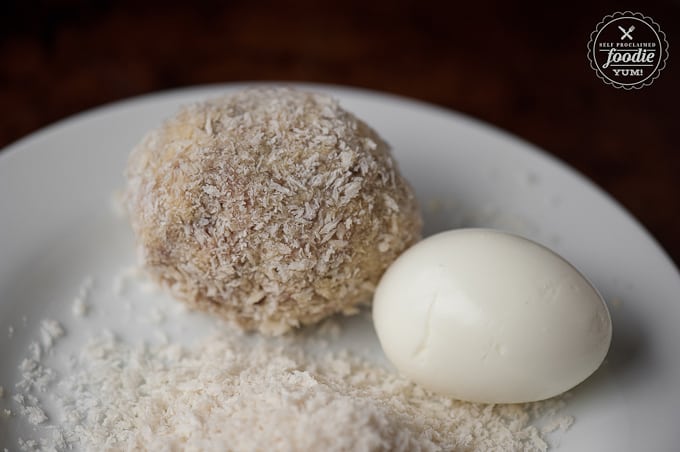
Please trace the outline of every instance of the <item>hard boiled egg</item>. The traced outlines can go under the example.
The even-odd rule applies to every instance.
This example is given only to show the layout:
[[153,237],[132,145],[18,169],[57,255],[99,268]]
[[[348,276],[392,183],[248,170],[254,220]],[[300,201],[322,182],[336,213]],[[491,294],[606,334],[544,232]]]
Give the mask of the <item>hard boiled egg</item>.
[[605,303],[597,291],[579,271],[556,253],[532,241],[512,234],[487,229],[464,229],[440,233],[422,241],[406,251],[388,269],[377,286],[373,304],[373,322],[384,352],[398,370],[413,381],[433,391],[467,401],[489,403],[516,403],[542,400],[567,391],[591,375],[604,360],[610,344],[612,332],[611,319]]

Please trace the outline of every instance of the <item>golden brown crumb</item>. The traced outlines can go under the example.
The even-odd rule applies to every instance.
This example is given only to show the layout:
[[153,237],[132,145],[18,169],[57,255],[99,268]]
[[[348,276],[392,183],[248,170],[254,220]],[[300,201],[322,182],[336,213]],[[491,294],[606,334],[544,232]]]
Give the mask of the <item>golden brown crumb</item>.
[[126,204],[144,264],[154,278],[180,298],[197,307],[220,314],[245,329],[277,334],[296,326],[313,323],[336,312],[352,313],[358,303],[368,301],[382,272],[404,250],[419,238],[421,222],[414,194],[400,174],[387,144],[370,128],[329,97],[285,88],[250,89],[182,108],[177,115],[149,133],[131,153],[127,170]]

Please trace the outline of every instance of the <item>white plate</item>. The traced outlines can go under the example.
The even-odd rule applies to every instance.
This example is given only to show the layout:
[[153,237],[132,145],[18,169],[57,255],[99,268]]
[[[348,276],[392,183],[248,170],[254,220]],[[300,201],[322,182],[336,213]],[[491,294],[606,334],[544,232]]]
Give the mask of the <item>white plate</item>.
[[[631,216],[587,180],[530,145],[493,128],[450,111],[406,99],[354,89],[304,85],[337,96],[344,106],[374,126],[392,145],[405,175],[412,183],[422,203],[426,219],[426,233],[466,225],[498,227],[523,234],[555,249],[587,274],[608,301],[614,324],[613,343],[606,363],[591,379],[574,390],[566,411],[577,419],[573,427],[561,438],[559,450],[636,451],[649,449],[674,450],[680,442],[680,327],[680,276],[667,256]],[[240,84],[189,89],[136,98],[81,114],[27,137],[0,153],[0,383],[7,388],[16,380],[16,368],[43,317],[64,318],[74,347],[82,336],[103,327],[117,325],[133,334],[144,329],[121,314],[122,308],[108,289],[114,274],[123,266],[134,263],[132,240],[125,222],[111,213],[111,194],[123,184],[122,172],[130,149],[146,131],[171,114],[178,105],[244,87]],[[97,297],[104,302],[87,322],[68,320],[71,301],[86,274],[95,277]],[[17,436],[27,432],[14,420],[0,423],[0,445],[15,449]],[[375,340],[369,324],[362,324],[360,344],[375,347]],[[195,332],[195,327],[177,327],[180,335],[189,336]],[[12,339],[7,335],[10,324],[16,330]]]

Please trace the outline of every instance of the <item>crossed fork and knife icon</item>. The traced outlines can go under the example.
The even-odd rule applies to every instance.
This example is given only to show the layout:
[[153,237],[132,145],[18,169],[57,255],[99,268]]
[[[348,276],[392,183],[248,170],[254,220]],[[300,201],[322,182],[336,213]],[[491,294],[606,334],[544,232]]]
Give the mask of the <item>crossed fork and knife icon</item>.
[[626,39],[633,40],[631,33],[635,30],[635,25],[631,25],[628,29],[629,30],[625,30],[622,26],[618,26],[618,28],[623,34],[620,39],[622,40]]

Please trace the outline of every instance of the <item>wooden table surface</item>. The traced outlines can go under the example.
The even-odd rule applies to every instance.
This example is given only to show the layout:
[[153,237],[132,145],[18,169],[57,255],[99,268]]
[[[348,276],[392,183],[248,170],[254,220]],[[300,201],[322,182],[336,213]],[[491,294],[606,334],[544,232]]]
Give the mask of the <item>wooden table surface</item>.
[[[677,1],[634,3],[598,1],[558,8],[536,5],[523,9],[511,2],[445,2],[345,1],[333,7],[325,2],[192,2],[40,1],[4,1],[0,7],[0,103],[4,112],[0,121],[0,148],[60,118],[104,103],[144,93],[188,85],[249,80],[296,80],[352,85],[414,97],[469,114],[518,135],[575,167],[613,196],[646,226],[676,262],[680,262],[680,87],[680,5]],[[590,32],[605,15],[624,10],[639,11],[654,18],[665,31],[671,48],[667,67],[653,85],[637,91],[623,91],[604,85],[587,65],[586,46]]]

